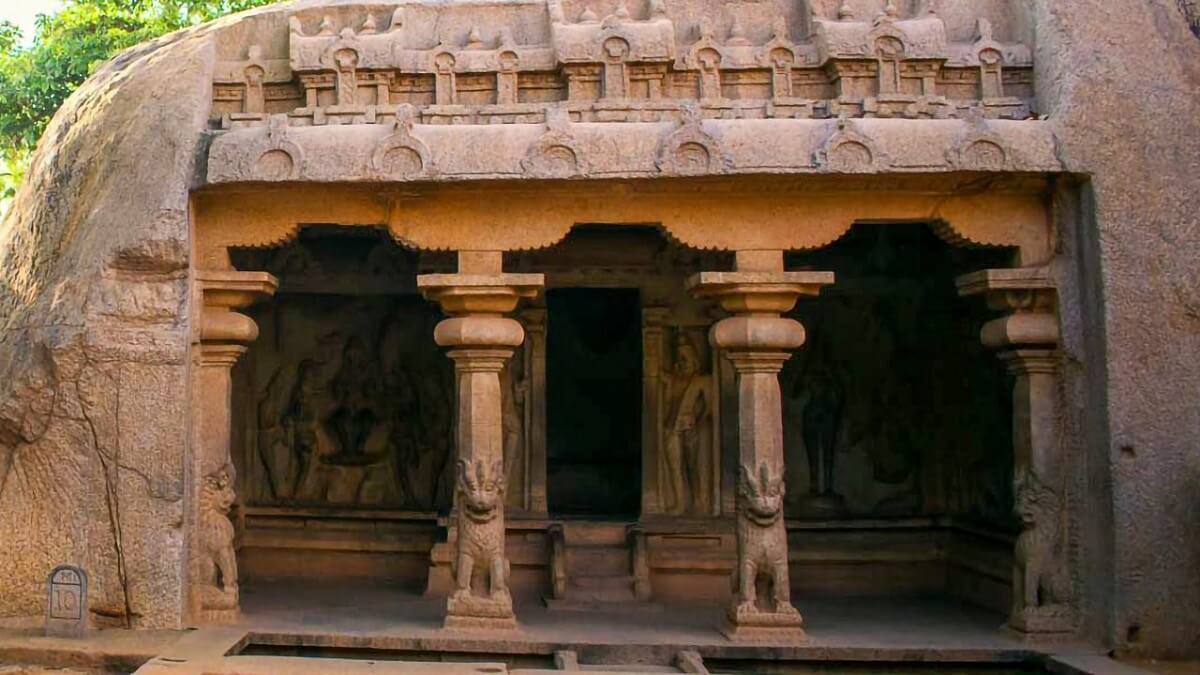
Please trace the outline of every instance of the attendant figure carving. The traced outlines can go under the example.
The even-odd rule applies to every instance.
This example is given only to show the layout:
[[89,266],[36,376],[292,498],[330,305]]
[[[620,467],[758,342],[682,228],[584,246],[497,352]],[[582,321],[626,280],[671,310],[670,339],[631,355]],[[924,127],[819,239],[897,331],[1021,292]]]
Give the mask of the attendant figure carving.
[[674,515],[687,514],[703,515],[710,513],[713,505],[712,438],[713,412],[717,404],[713,376],[703,373],[697,349],[682,331],[677,339],[674,369],[664,379],[666,391],[663,397],[668,406],[663,447],[663,493],[667,512]]

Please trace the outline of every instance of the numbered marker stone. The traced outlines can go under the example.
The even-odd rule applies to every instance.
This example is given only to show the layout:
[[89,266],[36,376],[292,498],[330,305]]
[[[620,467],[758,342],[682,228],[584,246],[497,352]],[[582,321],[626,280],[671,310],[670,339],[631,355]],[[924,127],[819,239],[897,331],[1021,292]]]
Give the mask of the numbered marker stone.
[[50,574],[47,583],[47,601],[46,634],[53,636],[82,637],[88,629],[89,617],[87,598],[87,576],[83,569],[70,565],[63,565],[55,568]]

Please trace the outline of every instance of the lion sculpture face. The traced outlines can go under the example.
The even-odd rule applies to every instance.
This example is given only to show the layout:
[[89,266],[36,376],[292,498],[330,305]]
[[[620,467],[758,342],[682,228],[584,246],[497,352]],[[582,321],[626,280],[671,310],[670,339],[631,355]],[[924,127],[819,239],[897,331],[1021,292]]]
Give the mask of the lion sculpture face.
[[745,510],[751,519],[762,525],[768,525],[775,521],[782,512],[785,490],[782,477],[773,477],[768,464],[764,463],[760,467],[757,475],[745,467],[741,468],[739,474],[739,491],[744,501]]
[[203,496],[213,510],[226,514],[232,507],[236,499],[233,487],[234,476],[231,467],[226,466],[216,472],[205,477],[203,484]]
[[495,518],[501,511],[505,486],[505,480],[502,462],[498,461],[493,462],[490,467],[483,461],[458,460],[458,488],[461,506],[471,519],[482,522]]

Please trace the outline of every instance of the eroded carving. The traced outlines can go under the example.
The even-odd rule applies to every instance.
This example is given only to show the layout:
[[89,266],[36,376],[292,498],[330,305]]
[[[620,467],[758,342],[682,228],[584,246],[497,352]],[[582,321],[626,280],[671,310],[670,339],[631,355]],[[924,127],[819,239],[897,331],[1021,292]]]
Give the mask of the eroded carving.
[[1015,545],[1014,556],[1013,601],[1010,623],[1019,630],[1032,633],[1063,632],[1070,630],[1074,622],[1072,583],[1064,549],[1066,543],[1062,535],[1063,505],[1060,496],[1032,471],[1027,470],[1016,477],[1014,490],[1015,500],[1014,510],[1022,528]]
[[452,616],[467,621],[473,619],[512,619],[512,601],[508,586],[510,567],[504,551],[504,498],[506,478],[502,461],[460,459],[457,464],[456,492],[459,510],[457,522],[458,548],[454,566],[455,590],[448,603],[448,623]]
[[426,177],[437,174],[427,145],[412,134],[416,112],[412,105],[397,106],[391,134],[377,145],[371,156],[371,168],[376,177],[392,179],[406,179],[416,177]]
[[885,170],[892,164],[890,158],[870,137],[863,133],[850,121],[844,118],[836,122],[836,128],[813,159],[819,168],[842,173],[870,173]]
[[765,461],[756,468],[745,464],[738,469],[738,526],[737,530],[738,562],[736,577],[736,597],[729,611],[729,619],[735,626],[784,626],[799,625],[801,619],[798,611],[791,605],[786,530],[783,518],[785,488],[782,473]]
[[198,568],[194,588],[197,608],[204,620],[212,622],[229,620],[237,616],[239,599],[238,573],[234,541],[235,533],[229,514],[236,498],[233,486],[235,475],[233,466],[229,464],[203,478],[199,497],[197,527],[198,531],[197,542],[199,549],[193,559]]
[[704,128],[702,113],[697,105],[685,102],[680,109],[682,120],[681,125],[665,138],[659,146],[657,165],[660,171],[666,174],[679,175],[692,175],[710,173],[724,173],[732,169],[732,159],[723,149],[719,140]]
[[527,174],[537,177],[550,178],[567,178],[589,174],[590,168],[581,146],[572,131],[568,110],[561,108],[546,108],[546,131],[528,150],[522,162],[522,167]]

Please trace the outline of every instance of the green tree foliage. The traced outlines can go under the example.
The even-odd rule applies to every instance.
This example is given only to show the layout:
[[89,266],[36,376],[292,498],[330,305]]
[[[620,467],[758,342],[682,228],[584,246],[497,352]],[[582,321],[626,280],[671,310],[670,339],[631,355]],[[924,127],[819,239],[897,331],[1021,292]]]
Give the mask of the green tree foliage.
[[172,31],[201,23],[234,12],[271,3],[279,0],[70,0],[55,14],[40,17],[32,41],[24,45],[19,29],[10,22],[0,22],[0,212],[6,210],[19,182],[31,152],[49,120],[65,99],[102,63],[123,49]]

